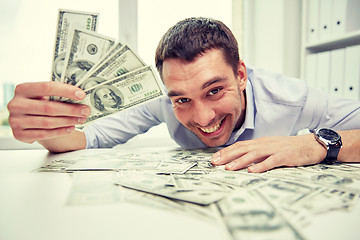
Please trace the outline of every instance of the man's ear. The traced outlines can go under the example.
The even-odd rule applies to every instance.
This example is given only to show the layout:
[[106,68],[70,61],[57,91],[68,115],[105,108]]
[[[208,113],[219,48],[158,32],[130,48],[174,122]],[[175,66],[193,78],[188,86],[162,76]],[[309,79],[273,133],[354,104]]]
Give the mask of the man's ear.
[[240,58],[237,71],[238,75],[238,84],[239,88],[241,91],[245,90],[247,83],[247,72],[246,67],[243,61]]

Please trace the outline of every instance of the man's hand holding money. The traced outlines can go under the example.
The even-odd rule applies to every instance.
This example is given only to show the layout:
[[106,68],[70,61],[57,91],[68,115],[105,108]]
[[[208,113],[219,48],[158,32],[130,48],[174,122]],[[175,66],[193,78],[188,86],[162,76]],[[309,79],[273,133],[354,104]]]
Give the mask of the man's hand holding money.
[[77,87],[67,84],[58,83],[59,82],[42,82],[24,83],[17,86],[15,91],[15,95],[8,105],[9,113],[10,111],[9,121],[15,138],[23,142],[32,143],[39,140],[45,140],[57,137],[74,131],[75,125],[84,123],[91,112],[89,106],[78,104],[69,104],[61,102],[48,100],[50,96],[57,96],[64,97],[76,100],[82,100],[85,96],[85,92]]

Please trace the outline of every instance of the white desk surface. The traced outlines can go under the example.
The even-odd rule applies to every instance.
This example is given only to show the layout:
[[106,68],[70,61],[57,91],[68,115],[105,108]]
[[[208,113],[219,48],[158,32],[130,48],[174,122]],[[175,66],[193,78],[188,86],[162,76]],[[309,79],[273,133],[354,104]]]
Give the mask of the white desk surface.
[[[43,149],[35,150],[0,150],[0,240],[30,240],[85,239],[89,240],[96,239],[205,239],[226,239],[226,235],[221,227],[187,215],[128,203],[80,206],[66,206],[65,203],[72,183],[70,178],[67,174],[57,173],[40,173],[31,171],[38,168],[48,161],[89,151],[99,152],[105,150],[86,150],[57,155],[51,154]],[[336,211],[320,216],[312,221],[311,225],[302,230],[307,239],[360,239],[360,200],[354,207],[349,211]]]

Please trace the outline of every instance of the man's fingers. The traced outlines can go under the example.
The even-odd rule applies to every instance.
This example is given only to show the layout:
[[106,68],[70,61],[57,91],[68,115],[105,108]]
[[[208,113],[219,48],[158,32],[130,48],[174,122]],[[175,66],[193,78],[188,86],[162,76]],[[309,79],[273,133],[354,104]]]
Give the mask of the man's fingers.
[[16,139],[27,143],[32,143],[36,141],[42,140],[49,139],[63,135],[68,134],[74,131],[75,127],[73,126],[71,127],[65,127],[54,129],[37,129],[21,130],[13,129],[13,134]]
[[[268,156],[273,152],[273,149],[267,148],[266,144],[263,144],[265,138],[262,139],[250,140],[241,142],[237,142],[215,153],[212,157],[212,163],[215,165],[223,165],[231,162],[236,159],[244,158],[245,163],[240,165],[245,166],[244,164],[248,164]],[[250,162],[250,158],[254,158],[252,162]],[[239,167],[240,163],[238,163]]]
[[47,82],[39,82],[25,83],[17,85],[15,89],[15,96],[22,96],[28,98],[41,98],[45,96],[58,96],[76,100],[82,100],[85,96],[85,92],[79,88],[69,84],[65,84],[52,81]]
[[[305,165],[317,163],[323,158],[326,153],[320,144],[316,144],[314,137],[310,135],[283,137],[266,137],[248,141],[245,141],[240,144],[234,143],[234,144],[219,151],[213,155],[212,162],[215,165],[221,165],[226,164],[225,168],[229,170],[236,170],[248,167],[249,172],[263,172],[281,166],[290,166],[288,167]],[[317,155],[313,153],[322,153]]]
[[248,167],[248,171],[251,173],[259,173],[267,171],[276,167],[282,166],[284,164],[279,164],[281,163],[277,160],[276,159],[276,155],[272,155],[266,159],[265,160],[253,165]]
[[86,119],[86,117],[65,117],[67,116],[59,117],[52,117],[36,116],[22,115],[18,117],[16,116],[11,118],[10,117],[11,121],[10,125],[15,129],[52,129],[64,127],[70,127],[76,125],[85,123]]
[[250,152],[246,154],[241,157],[234,160],[226,164],[225,167],[226,170],[237,170],[242,169],[250,165],[250,164],[259,162],[263,161],[265,157],[258,152],[254,151],[256,152]]
[[34,82],[32,83],[25,83],[17,85],[14,97],[7,105],[9,112],[9,123],[12,129],[14,137],[19,140],[24,142],[31,143],[35,141],[51,139],[68,133],[74,131],[76,125],[84,123],[87,117],[92,113],[88,106],[79,104],[70,104],[62,102],[52,101],[48,101],[49,96],[57,96],[69,99],[82,100],[86,95],[82,89],[71,85],[55,82]]
[[10,113],[17,113],[33,115],[56,116],[75,116],[82,117],[80,116],[86,117],[90,115],[90,108],[84,105],[70,104],[60,102],[43,100],[37,100],[22,98],[17,98],[16,101],[12,101],[8,104],[8,108]]
[[215,165],[223,165],[228,163],[240,157],[246,153],[248,151],[243,147],[237,146],[240,144],[238,143],[234,143],[234,144],[223,149],[213,154],[211,162]]

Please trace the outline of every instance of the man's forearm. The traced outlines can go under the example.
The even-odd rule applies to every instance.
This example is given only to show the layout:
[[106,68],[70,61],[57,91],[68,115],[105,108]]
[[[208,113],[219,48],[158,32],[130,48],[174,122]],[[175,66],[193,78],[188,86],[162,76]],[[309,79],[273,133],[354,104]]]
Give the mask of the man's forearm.
[[86,147],[86,141],[85,134],[82,132],[78,131],[74,131],[70,133],[59,137],[45,140],[38,141],[39,143],[51,152],[58,152],[56,153],[71,151],[83,149]]

